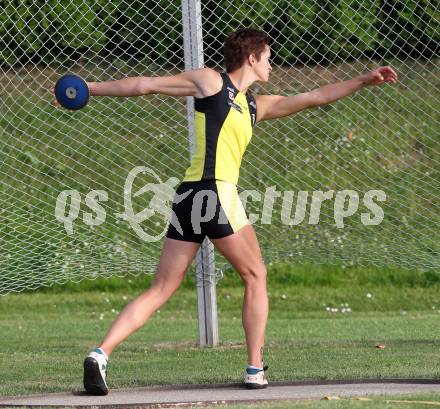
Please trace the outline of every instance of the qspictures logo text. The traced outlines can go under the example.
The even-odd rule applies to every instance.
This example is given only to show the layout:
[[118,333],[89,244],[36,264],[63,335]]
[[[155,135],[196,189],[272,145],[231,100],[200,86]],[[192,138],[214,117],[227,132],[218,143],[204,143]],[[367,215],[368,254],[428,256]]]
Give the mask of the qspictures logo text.
[[[294,227],[303,224],[315,225],[320,223],[323,204],[332,202],[334,225],[342,230],[349,218],[358,217],[364,226],[377,226],[384,220],[384,212],[379,203],[386,201],[387,197],[383,190],[369,190],[363,193],[352,190],[305,191],[277,190],[276,186],[268,186],[263,192],[256,190],[244,190],[238,194],[251,224],[269,225],[275,222]],[[191,190],[179,195],[175,193],[180,180],[172,176],[163,183],[155,171],[145,166],[137,166],[129,171],[122,190],[124,209],[123,213],[114,213],[115,217],[124,220],[144,242],[152,242],[160,240],[165,234],[170,222],[182,235],[182,229],[172,210],[172,204],[186,199]],[[77,190],[64,190],[58,195],[55,208],[55,217],[63,226],[68,235],[74,235],[74,223],[79,223],[79,214],[82,209],[82,222],[89,226],[97,226],[106,222],[107,212],[101,203],[109,200],[109,193],[104,190],[93,190],[86,192],[83,201],[81,192]],[[216,215],[204,203],[216,203],[215,191],[201,190],[194,195],[190,214],[193,231],[199,231],[201,223],[208,222]],[[160,234],[150,235],[141,224],[156,214],[160,215],[164,222]],[[133,204],[141,196],[148,193],[151,197],[148,207],[136,213]],[[134,181],[141,176],[150,180],[141,188],[133,192]],[[248,213],[245,208],[250,203],[261,203],[261,211]],[[279,214],[274,211],[276,203],[282,205]],[[228,223],[227,219],[220,218],[217,223]],[[274,214],[280,217],[277,221]]]

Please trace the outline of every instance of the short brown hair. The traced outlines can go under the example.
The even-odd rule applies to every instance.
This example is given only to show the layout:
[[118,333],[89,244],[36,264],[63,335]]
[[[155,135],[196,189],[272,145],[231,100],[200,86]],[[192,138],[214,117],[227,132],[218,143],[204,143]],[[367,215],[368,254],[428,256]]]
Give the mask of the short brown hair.
[[224,58],[224,63],[227,73],[231,72],[241,67],[248,56],[253,53],[259,62],[266,45],[269,45],[269,37],[265,32],[250,28],[239,28],[239,29],[229,34],[225,41],[223,50]]

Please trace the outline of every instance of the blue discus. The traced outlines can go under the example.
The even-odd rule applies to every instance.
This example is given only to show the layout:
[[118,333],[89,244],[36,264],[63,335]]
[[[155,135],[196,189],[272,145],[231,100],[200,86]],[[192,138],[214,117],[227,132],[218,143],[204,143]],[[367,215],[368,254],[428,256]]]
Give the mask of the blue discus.
[[58,79],[55,85],[55,95],[58,102],[65,108],[71,110],[77,110],[82,108],[88,103],[89,97],[89,90],[87,85],[85,81],[81,78],[75,75],[65,75]]

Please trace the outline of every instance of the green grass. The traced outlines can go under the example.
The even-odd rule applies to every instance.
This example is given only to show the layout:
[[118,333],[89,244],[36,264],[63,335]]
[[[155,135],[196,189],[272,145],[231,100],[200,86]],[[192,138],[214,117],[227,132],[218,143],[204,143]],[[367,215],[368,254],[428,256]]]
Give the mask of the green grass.
[[[290,408],[301,409],[381,409],[401,408],[424,409],[434,406],[440,405],[440,394],[430,393],[428,394],[419,394],[373,397],[368,400],[358,400],[355,398],[349,398],[331,401],[323,400],[320,401],[314,400],[267,402],[263,402],[234,405],[223,405],[203,406],[208,409],[225,409],[233,407],[235,409],[251,409],[256,408],[279,409],[286,409]],[[194,409],[198,406],[193,406],[188,409]],[[409,403],[403,401],[411,401]]]
[[[438,322],[440,311],[439,283],[427,282],[422,274],[415,278],[392,270],[384,270],[380,280],[378,270],[344,269],[304,266],[288,269],[286,265],[269,268],[270,315],[267,330],[265,358],[270,367],[268,374],[271,381],[318,379],[399,378],[440,378],[438,359],[440,333]],[[0,372],[2,376],[0,395],[27,394],[81,389],[82,361],[85,353],[100,340],[120,309],[140,291],[142,277],[126,280],[115,278],[109,281],[101,280],[32,293],[15,294],[0,298]],[[109,381],[112,388],[160,384],[241,382],[247,357],[241,321],[242,286],[237,275],[228,272],[217,288],[221,343],[217,348],[199,349],[196,298],[193,277],[189,276],[173,298],[140,330],[123,343],[112,356],[109,368]],[[341,313],[341,304],[348,304],[352,312]],[[145,276],[142,287],[147,288],[151,282],[151,276]],[[338,312],[327,312],[326,307],[338,308]],[[385,344],[385,349],[374,348],[377,343]],[[327,276],[335,280],[328,286]],[[366,281],[371,274],[372,282]]]
[[[256,408],[271,409],[287,409],[291,408],[300,409],[383,409],[400,408],[423,409],[440,405],[440,394],[432,393],[424,393],[426,394],[393,395],[375,396],[375,397],[359,399],[355,397],[351,398],[343,398],[339,400],[296,400],[264,402],[253,402],[238,404],[227,404],[225,405],[219,404],[203,406],[203,408],[210,409],[252,409]],[[129,409],[142,409],[144,406],[131,405]],[[184,406],[188,409],[195,409],[200,408],[200,404],[196,406]]]

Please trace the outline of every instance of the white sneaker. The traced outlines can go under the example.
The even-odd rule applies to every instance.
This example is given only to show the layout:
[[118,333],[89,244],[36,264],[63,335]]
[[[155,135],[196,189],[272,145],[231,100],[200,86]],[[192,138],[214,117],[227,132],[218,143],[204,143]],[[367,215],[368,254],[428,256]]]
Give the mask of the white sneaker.
[[268,386],[268,382],[265,375],[265,371],[268,369],[268,365],[264,366],[262,370],[258,370],[250,369],[246,368],[245,373],[245,378],[244,383],[246,388],[251,389],[260,389],[265,388]]
[[85,390],[89,393],[95,395],[108,395],[108,388],[106,383],[107,357],[102,349],[97,348],[91,352],[87,356],[84,361],[84,376],[83,381]]

